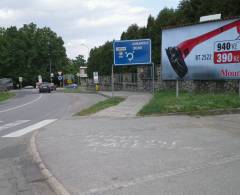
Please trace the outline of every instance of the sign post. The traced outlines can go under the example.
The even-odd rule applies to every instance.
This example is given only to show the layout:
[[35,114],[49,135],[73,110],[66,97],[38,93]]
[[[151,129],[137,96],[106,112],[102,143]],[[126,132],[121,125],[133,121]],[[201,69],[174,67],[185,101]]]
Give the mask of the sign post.
[[238,85],[239,83],[239,98],[240,96],[240,79]]
[[151,40],[149,39],[140,39],[138,40],[130,40],[114,41],[113,45],[114,55],[114,63],[112,67],[112,96],[113,98],[114,86],[114,66],[123,66],[152,65],[152,70],[153,88],[152,90],[154,94],[154,63],[152,63],[151,54]]
[[19,77],[20,89],[22,88],[23,77]]
[[78,78],[78,85],[80,85],[80,73],[77,73],[76,75]]
[[155,65],[156,64],[152,63],[152,92],[154,95],[155,91]]
[[112,99],[114,96],[114,65],[112,65],[112,72],[111,76],[112,74],[111,78],[112,92]]
[[176,80],[176,95],[177,99],[179,95],[179,82],[180,81]]

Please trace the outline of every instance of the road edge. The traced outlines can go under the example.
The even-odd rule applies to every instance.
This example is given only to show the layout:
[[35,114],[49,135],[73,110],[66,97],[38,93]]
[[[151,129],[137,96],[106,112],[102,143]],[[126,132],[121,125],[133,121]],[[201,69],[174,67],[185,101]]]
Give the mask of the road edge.
[[43,162],[37,149],[36,141],[36,137],[38,133],[38,131],[36,131],[32,134],[30,142],[30,152],[34,162],[36,163],[40,170],[40,171],[46,179],[46,181],[48,184],[57,195],[71,195],[64,186],[64,185],[59,182],[45,165]]

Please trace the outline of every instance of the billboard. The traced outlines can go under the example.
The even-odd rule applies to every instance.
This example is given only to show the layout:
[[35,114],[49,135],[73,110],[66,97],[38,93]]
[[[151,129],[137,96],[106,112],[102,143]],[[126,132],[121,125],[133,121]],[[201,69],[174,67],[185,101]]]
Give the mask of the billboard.
[[162,46],[161,50],[162,58],[162,76],[163,80],[217,80],[240,79],[240,19],[231,19],[227,20],[215,21],[188,26],[184,26],[175,28],[164,29],[162,32]]
[[151,40],[149,39],[140,39],[138,40],[131,40],[115,41],[113,42],[114,58],[114,64],[115,66],[119,66],[138,65],[144,65],[151,64]]

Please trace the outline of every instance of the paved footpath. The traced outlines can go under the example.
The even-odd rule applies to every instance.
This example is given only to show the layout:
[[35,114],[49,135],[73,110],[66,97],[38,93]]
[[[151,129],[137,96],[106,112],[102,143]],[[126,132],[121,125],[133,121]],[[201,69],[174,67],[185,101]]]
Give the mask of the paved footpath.
[[[107,109],[101,111],[91,116],[96,117],[135,117],[139,110],[151,99],[152,95],[148,93],[140,93],[122,92],[114,92],[114,96],[119,96],[124,97],[127,99],[119,104],[119,105],[111,107]],[[111,96],[111,92],[100,92],[103,94],[109,96]]]
[[[116,117],[117,112],[110,111],[115,117],[106,117],[106,112],[102,112],[101,117],[97,115],[89,117],[76,117],[59,121],[40,131],[36,138],[36,143],[41,156],[46,166],[63,186],[73,195],[101,194],[104,195],[135,195],[183,194],[207,194],[211,195],[224,194],[239,194],[240,174],[239,176],[240,164],[240,115],[227,115],[203,117],[175,116],[149,117],[121,117]],[[132,98],[137,105],[137,98]],[[123,103],[118,105],[121,106],[126,107]],[[116,107],[117,111],[122,109]],[[138,99],[142,102],[142,97]],[[127,101],[131,100],[130,96]],[[138,94],[131,94],[134,96]]]

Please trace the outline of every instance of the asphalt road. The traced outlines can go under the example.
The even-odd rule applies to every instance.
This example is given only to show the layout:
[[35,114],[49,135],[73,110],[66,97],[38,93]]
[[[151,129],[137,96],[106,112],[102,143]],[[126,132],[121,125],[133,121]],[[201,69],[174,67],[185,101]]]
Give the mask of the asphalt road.
[[54,194],[46,183],[44,178],[40,173],[38,167],[32,161],[32,159],[29,153],[29,141],[32,133],[37,127],[42,129],[60,119],[66,119],[72,116],[72,114],[104,98],[93,94],[91,95],[85,94],[81,95],[77,94],[67,94],[54,92],[50,94],[39,94],[37,90],[22,90],[20,91],[16,91],[16,95],[13,99],[0,103],[0,195],[13,195],[18,194],[31,195],[36,194],[49,195]]
[[202,117],[176,116],[148,117],[94,117],[81,117],[76,119],[64,120],[60,120],[38,134],[36,140],[38,148],[42,158],[50,170],[72,195],[139,195],[182,194],[186,195],[201,194],[214,195],[239,194],[240,188],[240,178],[239,174],[240,164],[240,131],[239,124],[240,114],[234,115],[226,115]]

